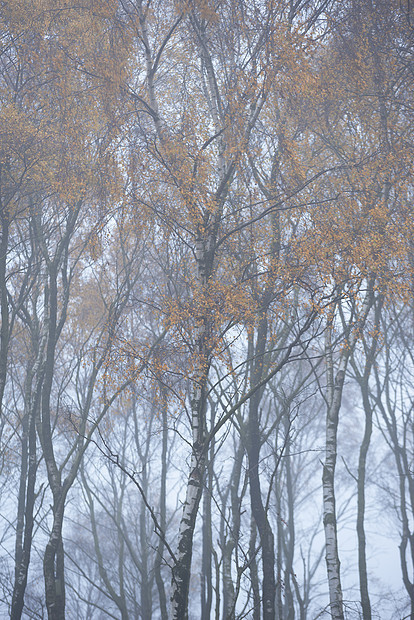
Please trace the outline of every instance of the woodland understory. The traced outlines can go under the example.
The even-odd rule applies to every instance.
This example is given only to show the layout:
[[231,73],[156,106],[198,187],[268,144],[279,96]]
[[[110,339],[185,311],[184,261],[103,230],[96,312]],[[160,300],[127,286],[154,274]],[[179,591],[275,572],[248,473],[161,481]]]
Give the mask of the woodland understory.
[[3,0],[0,9],[0,618],[20,619],[301,620],[409,620],[414,616],[414,8],[407,0]]

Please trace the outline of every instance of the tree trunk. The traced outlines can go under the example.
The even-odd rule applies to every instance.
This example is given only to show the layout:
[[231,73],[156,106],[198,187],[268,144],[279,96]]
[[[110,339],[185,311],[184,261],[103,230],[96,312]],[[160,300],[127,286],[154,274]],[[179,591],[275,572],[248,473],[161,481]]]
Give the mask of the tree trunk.
[[363,620],[371,620],[372,616],[371,611],[371,607],[368,589],[368,579],[366,555],[366,540],[364,524],[365,512],[365,491],[366,461],[372,433],[372,409],[369,402],[368,391],[368,386],[363,384],[362,389],[363,404],[365,413],[365,426],[363,440],[360,447],[358,470],[357,493],[357,526],[358,548],[358,557],[361,603],[363,615]]
[[25,404],[28,410],[23,425],[21,474],[18,503],[18,513],[16,539],[15,572],[15,578],[12,599],[11,620],[20,620],[24,605],[24,597],[30,560],[33,532],[34,518],[35,486],[37,466],[36,449],[36,415],[38,415],[39,409],[41,386],[41,376],[38,380],[33,400],[31,403],[30,393],[32,385],[32,378],[38,374],[41,360],[41,347],[34,369],[29,368],[27,372],[25,396]]
[[277,548],[276,557],[277,580],[276,597],[276,602],[279,618],[283,618],[283,601],[282,597],[283,593],[282,586],[283,585],[282,580],[283,548],[283,538],[284,536],[282,519],[281,514],[281,496],[280,481],[276,476],[275,483],[275,509],[277,520],[276,535],[277,539],[276,550]]
[[[285,607],[287,611],[285,615],[286,620],[294,620],[295,614],[293,592],[292,593],[291,581],[294,576],[293,565],[295,545],[294,503],[294,492],[291,466],[290,443],[290,437],[287,437],[285,454],[286,474],[287,507],[288,511],[287,522],[289,535],[284,545],[286,560],[285,583],[285,590],[286,602]],[[285,415],[285,433],[290,433],[290,421],[288,415]]]
[[[213,490],[213,469],[212,465],[214,457],[215,442],[213,437],[211,442],[209,462],[207,468],[206,491],[203,501],[203,515],[202,538],[202,563],[201,586],[201,616],[202,620],[210,620],[211,616],[212,600],[212,526],[211,501]],[[211,428],[214,428],[214,410],[211,406]]]
[[327,331],[326,362],[327,366],[327,397],[328,401],[326,427],[325,462],[323,468],[323,518],[326,548],[325,552],[329,589],[330,608],[333,620],[344,620],[342,589],[341,585],[337,530],[335,492],[334,485],[335,471],[337,456],[337,433],[339,413],[345,376],[344,368],[339,369],[334,382],[334,373],[331,344],[331,324],[328,324]]
[[63,620],[65,613],[64,557],[62,533],[64,506],[66,494],[62,492],[61,476],[55,461],[51,428],[50,405],[55,359],[55,351],[57,340],[57,265],[53,262],[49,262],[49,286],[45,290],[45,306],[48,310],[47,316],[48,332],[45,367],[45,375],[42,393],[41,416],[41,443],[47,470],[49,483],[53,496],[53,524],[51,533],[46,547],[43,564],[45,584],[46,604],[49,620]]
[[[202,488],[205,465],[205,460],[204,455],[200,441],[196,440],[192,448],[190,472],[187,484],[186,496],[183,509],[183,513],[180,524],[178,539],[179,540],[175,563],[172,570],[172,581],[171,618],[175,620],[186,620],[188,617],[188,599],[191,571],[192,550],[193,544],[193,537],[197,515],[202,494]],[[198,435],[198,429],[195,427],[195,434]]]
[[[263,620],[272,620],[276,617],[275,598],[276,592],[274,538],[262,498],[259,471],[260,452],[261,446],[259,415],[259,408],[262,391],[257,389],[252,396],[249,403],[248,438],[249,483],[252,513],[259,533],[262,551],[263,584],[262,589]],[[254,366],[252,373],[252,386],[257,385],[262,378],[263,366],[263,357],[265,349],[267,333],[267,319],[263,316],[258,329]]]
[[252,515],[250,530],[249,551],[249,563],[253,597],[253,603],[252,620],[260,620],[260,594],[256,553],[256,545],[257,535],[256,524]]
[[331,615],[334,620],[344,620],[343,598],[340,574],[340,564],[338,546],[335,492],[335,472],[337,456],[337,432],[345,375],[350,356],[355,347],[358,331],[364,327],[368,315],[374,301],[373,290],[374,280],[368,282],[361,313],[354,306],[354,311],[359,313],[350,322],[345,323],[342,315],[343,324],[347,338],[344,349],[340,354],[339,367],[334,380],[334,366],[332,350],[333,310],[328,322],[326,330],[326,348],[325,352],[327,387],[326,395],[327,407],[325,457],[325,462],[323,468],[323,517],[325,537],[325,554],[328,578]]
[[45,583],[46,603],[49,620],[64,620],[65,616],[65,593],[64,570],[64,552],[62,536],[63,514],[64,498],[57,498],[57,499],[53,508],[54,516],[54,520],[51,534],[45,550],[43,565]]
[[[139,527],[141,547],[141,564],[142,568],[141,575],[141,586],[140,590],[141,608],[142,618],[151,618],[152,612],[152,600],[150,583],[148,571],[148,534],[146,526],[146,506],[142,501],[140,507]],[[141,483],[144,493],[148,498],[148,485],[147,466],[145,461],[142,461],[141,479]]]
[[[163,535],[165,535],[166,529],[166,496],[167,474],[167,457],[168,437],[167,414],[167,400],[166,391],[164,387],[160,385],[162,400],[162,442],[161,465],[160,511],[160,525]],[[163,558],[164,548],[163,538],[160,536],[158,544],[157,551],[154,563],[154,572],[159,596],[161,620],[168,620],[167,605],[164,583],[161,573],[161,563]]]
[[[7,210],[3,205],[0,196],[0,214],[1,228],[0,251],[0,300],[1,306],[0,311],[1,315],[0,338],[0,436],[1,438],[4,422],[4,418],[2,414],[2,406],[7,374],[7,362],[10,336],[9,329],[9,311],[8,292],[6,284],[6,277],[7,255],[9,239],[9,216]],[[1,173],[1,163],[0,165],[0,175]]]
[[236,590],[235,591],[232,573],[232,554],[239,541],[241,521],[240,506],[244,493],[244,489],[240,495],[239,488],[244,452],[244,447],[242,442],[240,442],[235,455],[234,463],[231,475],[230,491],[232,520],[233,524],[231,529],[227,535],[227,541],[223,534],[223,548],[222,552],[223,572],[223,618],[230,620],[234,618],[237,599],[239,588],[239,580],[238,578]]
[[[210,365],[210,355],[208,349],[208,340],[210,333],[210,316],[202,315],[199,320],[200,324],[195,330],[196,340],[196,369],[193,381],[193,394],[191,402],[192,449],[189,473],[178,538],[178,548],[174,565],[172,569],[171,620],[186,620],[188,616],[188,599],[191,571],[191,566],[194,530],[203,488],[206,463],[204,440],[205,440],[205,425],[207,401],[207,383]],[[214,252],[214,242],[210,235],[206,238],[199,234],[196,245],[197,276],[201,289],[205,289],[212,271]]]

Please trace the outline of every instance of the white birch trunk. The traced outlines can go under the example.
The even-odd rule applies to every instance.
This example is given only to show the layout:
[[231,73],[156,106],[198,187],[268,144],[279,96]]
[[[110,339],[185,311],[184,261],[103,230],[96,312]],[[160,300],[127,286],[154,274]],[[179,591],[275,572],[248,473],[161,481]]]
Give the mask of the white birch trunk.
[[337,432],[345,375],[350,355],[354,348],[358,337],[358,330],[364,326],[373,301],[373,282],[369,281],[359,317],[355,320],[343,325],[347,338],[346,347],[342,352],[339,359],[338,369],[335,376],[332,348],[333,310],[327,324],[325,357],[326,363],[327,385],[327,409],[325,455],[325,461],[323,469],[323,517],[326,549],[325,554],[327,570],[331,616],[335,620],[344,620],[343,598],[340,574],[340,564],[338,546],[337,525],[334,482],[337,457]]
[[[171,620],[185,620],[188,616],[188,597],[191,569],[192,550],[195,525],[202,493],[202,489],[205,466],[204,439],[205,433],[206,389],[209,367],[206,340],[207,330],[207,318],[203,317],[201,324],[196,329],[196,350],[198,355],[197,366],[193,382],[193,394],[191,405],[192,448],[189,474],[178,537],[178,547],[175,564],[172,571]],[[207,282],[207,268],[208,253],[205,240],[199,237],[196,243],[197,278],[203,288]]]
[[328,402],[326,428],[326,448],[325,461],[323,469],[323,518],[326,547],[326,560],[331,616],[335,620],[344,620],[342,590],[340,576],[340,564],[338,548],[334,480],[337,455],[337,435],[338,419],[345,373],[343,367],[339,370],[334,381],[334,374],[330,336],[331,327],[328,326],[328,339],[326,356],[328,383],[327,389],[328,393]]

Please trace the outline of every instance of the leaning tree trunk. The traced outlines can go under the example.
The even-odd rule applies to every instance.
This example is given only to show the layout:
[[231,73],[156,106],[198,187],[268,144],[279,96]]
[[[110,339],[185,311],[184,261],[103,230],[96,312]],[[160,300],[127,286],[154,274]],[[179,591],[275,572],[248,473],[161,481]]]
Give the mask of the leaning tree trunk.
[[223,613],[222,617],[226,620],[231,620],[234,618],[239,588],[239,575],[235,587],[232,574],[232,555],[239,542],[241,522],[241,504],[244,494],[244,490],[239,490],[243,462],[244,450],[244,444],[240,441],[238,446],[235,450],[234,462],[230,478],[230,486],[229,491],[231,503],[231,507],[232,525],[227,535],[223,534],[227,523],[223,509],[221,528],[222,547],[223,599]]
[[[190,468],[178,538],[178,547],[172,571],[171,620],[186,620],[188,616],[188,599],[191,571],[192,552],[194,531],[202,493],[206,466],[205,447],[205,424],[207,401],[207,385],[210,363],[209,355],[210,317],[206,315],[202,315],[195,330],[196,340],[196,369],[193,381],[193,392],[191,403],[192,446]],[[208,278],[212,271],[214,251],[214,242],[210,236],[203,236],[199,234],[196,245],[197,275],[200,288],[206,290]]]
[[200,377],[200,381],[195,385],[192,412],[192,423],[193,439],[190,468],[182,516],[180,524],[178,539],[178,548],[172,574],[171,619],[176,620],[186,620],[188,616],[188,599],[190,579],[194,529],[202,493],[203,480],[205,469],[205,459],[203,446],[204,432],[203,428],[205,415],[206,393],[206,381]]

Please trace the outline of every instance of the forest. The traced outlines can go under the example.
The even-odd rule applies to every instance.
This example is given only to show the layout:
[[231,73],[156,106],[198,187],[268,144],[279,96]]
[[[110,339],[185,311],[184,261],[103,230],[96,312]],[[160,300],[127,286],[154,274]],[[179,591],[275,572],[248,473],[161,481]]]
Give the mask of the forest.
[[62,620],[318,620],[413,620],[414,616],[414,8],[408,0],[2,0],[0,10],[0,618]]

